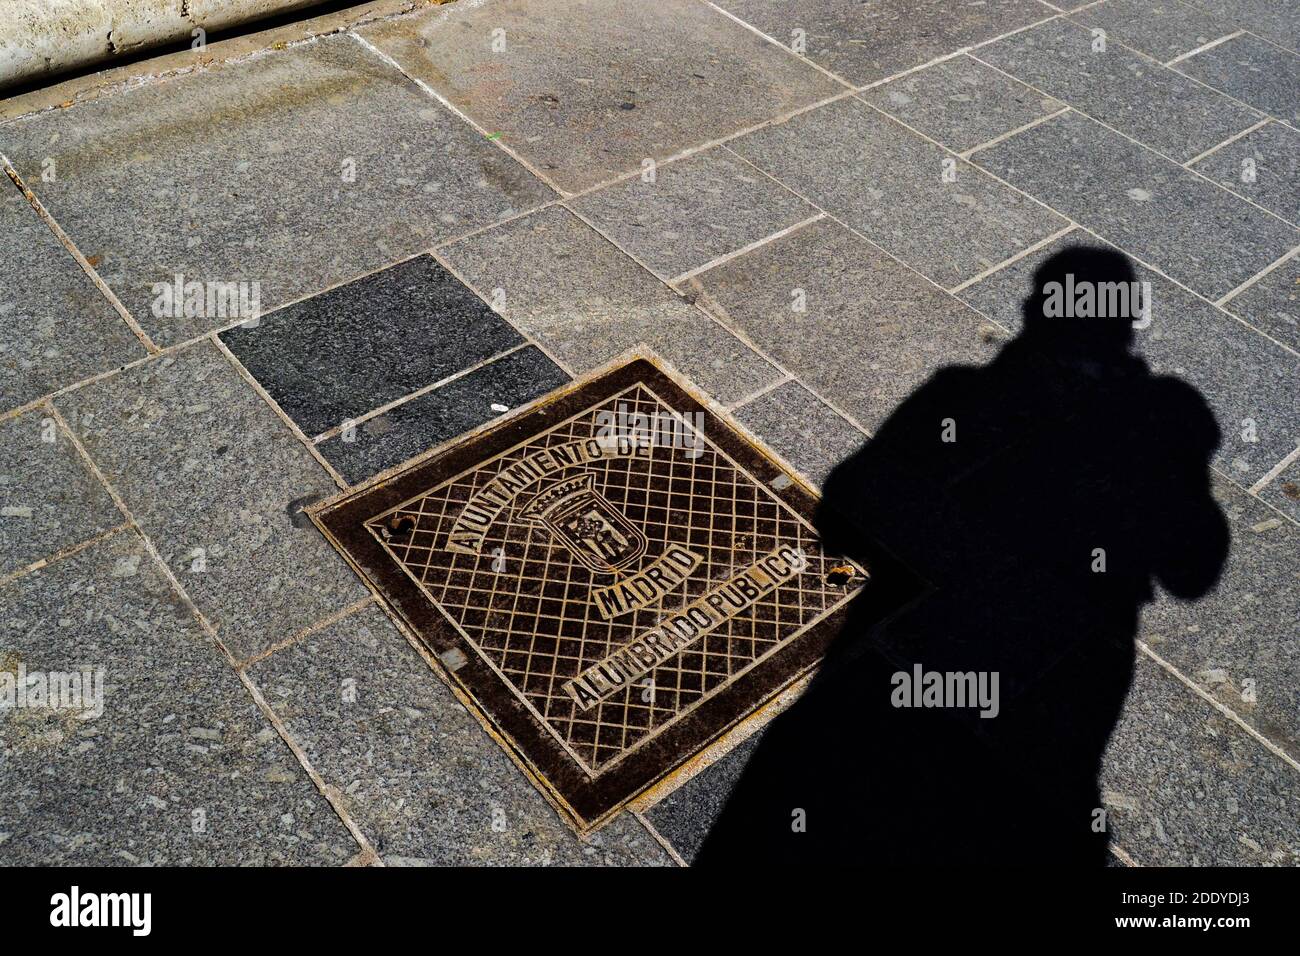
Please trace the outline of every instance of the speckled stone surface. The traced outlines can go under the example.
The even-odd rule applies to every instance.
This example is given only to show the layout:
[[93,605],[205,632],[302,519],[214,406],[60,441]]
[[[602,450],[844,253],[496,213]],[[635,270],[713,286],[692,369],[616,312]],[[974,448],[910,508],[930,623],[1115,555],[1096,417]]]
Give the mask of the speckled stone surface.
[[972,148],[1062,108],[1065,104],[1040,93],[967,56],[958,56],[862,92],[861,98],[898,119],[910,127],[959,152]]
[[1300,56],[1245,33],[1179,62],[1175,67],[1180,71],[1281,120],[1294,124],[1300,123],[1300,98],[1296,95],[1300,86]]
[[1300,258],[1293,256],[1253,284],[1242,290],[1224,303],[1224,308],[1294,349],[1300,351]]
[[1191,166],[1197,171],[1295,224],[1300,223],[1300,132],[1276,122],[1270,122],[1209,155]]
[[56,405],[197,605],[238,659],[250,657],[365,595],[363,586],[310,522],[298,513],[304,500],[337,491],[325,471],[212,344],[203,342],[67,394]]
[[1277,509],[1289,515],[1295,521],[1300,523],[1300,460],[1292,462],[1267,485],[1259,491],[1259,496]]
[[943,0],[882,0],[872,3],[847,3],[842,0],[721,0],[718,5],[785,45],[793,42],[795,29],[805,32],[807,58],[858,85],[875,82],[971,44],[976,44],[1054,15],[1056,11],[1034,0],[992,0],[954,5]]
[[652,182],[640,176],[583,196],[571,202],[572,208],[664,279],[671,279],[817,214],[809,205],[725,149],[714,150],[656,168]]
[[[1153,373],[1180,378],[1198,390],[1218,421],[1222,439],[1213,464],[1247,485],[1257,480],[1297,445],[1294,395],[1300,394],[1300,358],[1215,307],[1140,265],[1133,263],[1137,281],[1150,283],[1153,304],[1151,326],[1134,332],[1134,348],[1146,359]],[[1033,273],[1048,257],[1072,245],[1106,248],[1086,233],[1075,231],[959,293],[974,308],[1017,332],[1022,326],[1021,304],[1031,290]],[[1255,441],[1245,441],[1246,419],[1252,420]]]
[[427,13],[420,21],[400,20],[368,26],[361,34],[502,140],[563,190],[576,192],[640,167],[644,158],[663,159],[695,144],[726,135],[842,91],[845,87],[697,0],[660,0],[654,3],[627,3],[620,0],[551,0],[542,11],[527,0],[502,0],[488,5],[458,4]]
[[377,607],[369,606],[251,666],[249,675],[329,785],[337,788],[348,812],[387,863],[449,865],[670,864],[668,856],[637,820],[625,813],[585,841],[581,842]]
[[[997,330],[962,304],[832,221],[822,220],[699,275],[691,284],[701,292],[701,302],[744,333],[784,367],[870,430],[885,420],[896,405],[941,366],[956,363],[978,363],[995,355]],[[806,312],[795,311],[801,289]]]
[[316,436],[362,414],[472,366],[522,342],[522,336],[430,256],[421,256],[265,316],[254,328],[237,327],[222,334],[222,340],[307,436]]
[[1296,827],[1296,810],[1300,803],[1300,776],[1261,744],[1145,656],[1139,655],[1124,711],[1111,736],[1100,777],[1103,802],[1108,811],[1108,827],[1113,838],[1141,865],[1295,865],[1300,862],[1300,831]]
[[[852,99],[834,103],[737,139],[728,146],[943,287],[950,288],[1007,258],[1066,225],[1066,221],[859,101]],[[946,169],[956,181],[945,181]]]
[[760,732],[743,741],[717,761],[704,769],[653,806],[646,815],[651,824],[687,863],[692,862],[739,780],[746,765],[756,749],[762,736]]
[[1237,31],[1237,27],[1230,22],[1179,0],[1106,0],[1072,14],[1073,21],[1089,28],[1104,30],[1108,40],[1124,44],[1148,55],[1163,63]]
[[513,352],[357,425],[350,441],[342,434],[319,443],[320,451],[352,485],[442,443],[570,382],[569,377],[533,345]]
[[1237,26],[1293,51],[1300,51],[1300,8],[1294,4],[1272,0],[1186,0],[1193,6],[1232,22]]
[[31,707],[0,711],[0,865],[338,865],[357,854],[359,847],[289,749],[259,711],[232,668],[177,597],[134,533],[122,532],[0,589],[0,669],[32,673],[102,668],[102,717],[82,720],[74,710]]
[[550,208],[446,247],[440,252],[455,270],[488,298],[499,288],[505,300],[500,312],[576,374],[601,365],[639,343],[645,343],[685,375],[724,404],[745,398],[778,379],[781,374],[763,358],[626,256],[602,236],[565,209]]
[[1184,162],[1257,122],[1261,117],[1254,111],[1112,42],[1099,53],[1090,30],[1067,20],[1055,20],[978,49],[975,56],[1179,162]]
[[[0,232],[5,250],[0,259],[0,412],[4,412],[97,373],[125,364],[147,354],[142,344],[8,178],[0,178]],[[5,150],[4,135],[0,132],[0,151]]]
[[1216,477],[1212,492],[1230,523],[1231,545],[1228,562],[1213,593],[1190,605],[1161,594],[1143,613],[1140,635],[1159,654],[1254,726],[1259,732],[1300,760],[1300,642],[1295,639],[1300,613],[1300,528],[1231,483]]
[[734,413],[738,420],[815,484],[820,486],[833,467],[861,448],[867,436],[797,382],[790,381],[739,407]]
[[1300,240],[1300,232],[1232,194],[1073,111],[1063,114],[973,154],[972,161],[1062,212],[1114,244],[1165,271],[1168,275],[1215,301],[1286,253]]
[[55,422],[40,409],[0,422],[0,578],[125,522],[106,489],[98,481]]
[[[99,257],[101,274],[140,324],[161,344],[172,344],[232,322],[242,316],[155,314],[155,282],[231,282],[257,282],[262,311],[365,272],[553,198],[552,192],[511,158],[349,36],[336,36],[211,70],[153,83],[68,109],[49,112],[3,127],[0,146],[85,255]],[[40,181],[44,158],[56,162],[57,181]]]

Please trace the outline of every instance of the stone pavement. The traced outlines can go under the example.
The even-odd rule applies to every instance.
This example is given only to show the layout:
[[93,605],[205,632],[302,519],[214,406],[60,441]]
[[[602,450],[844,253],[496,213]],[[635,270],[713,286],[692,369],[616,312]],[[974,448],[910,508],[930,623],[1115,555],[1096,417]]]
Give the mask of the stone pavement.
[[816,484],[940,365],[985,362],[1019,325],[1018,306],[1036,264],[1067,243],[1113,245],[1135,259],[1162,312],[1138,342],[1152,368],[1192,383],[1221,423],[1214,492],[1232,525],[1232,555],[1216,591],[1192,606],[1162,596],[1143,613],[1136,680],[1102,772],[1118,863],[1294,864],[1300,861],[1300,458],[1296,425],[1300,408],[1300,7],[1282,0],[987,0],[658,0],[464,0],[226,59],[219,45],[120,83],[85,82],[64,106],[5,104],[0,145],[8,175],[0,205],[0,671],[103,668],[104,715],[94,721],[39,707],[0,712],[0,863],[666,863],[689,861],[778,701],[593,836],[577,838],[301,513],[302,508],[544,394],[640,342],[650,346]]

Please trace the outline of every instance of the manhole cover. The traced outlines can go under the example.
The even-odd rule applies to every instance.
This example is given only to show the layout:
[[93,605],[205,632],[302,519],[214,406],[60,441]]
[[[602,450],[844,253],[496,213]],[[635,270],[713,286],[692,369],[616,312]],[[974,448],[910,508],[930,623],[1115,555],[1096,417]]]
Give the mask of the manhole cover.
[[558,393],[539,406],[318,511],[314,516],[327,535],[416,632],[581,829],[590,828],[699,750],[816,663],[842,624],[847,603],[866,587],[876,617],[897,608],[912,592],[912,579],[883,555],[866,567],[821,553],[811,519],[817,498],[648,359],[639,359]]

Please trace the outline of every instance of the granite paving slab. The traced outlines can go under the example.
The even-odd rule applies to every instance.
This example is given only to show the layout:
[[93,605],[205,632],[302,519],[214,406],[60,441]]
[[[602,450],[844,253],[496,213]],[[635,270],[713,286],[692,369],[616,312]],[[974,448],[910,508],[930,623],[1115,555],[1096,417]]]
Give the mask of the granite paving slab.
[[837,102],[737,139],[729,147],[940,285],[948,289],[993,266],[1068,224],[1064,219],[855,99]]
[[122,532],[0,588],[0,669],[33,677],[72,672],[84,674],[82,708],[24,707],[0,712],[0,865],[340,865],[359,852],[357,844],[286,745],[258,709],[230,665],[177,596],[134,532]]
[[1163,63],[1236,32],[1239,28],[1229,21],[1177,0],[1105,0],[1074,13],[1071,17],[1073,21],[1089,28],[1103,30],[1107,38],[1138,50]]
[[[6,253],[0,259],[0,412],[15,408],[63,387],[147,355],[143,345],[35,211],[5,176],[0,181],[0,232]],[[0,132],[0,152],[6,148],[4,134]]]
[[975,56],[1177,161],[1183,163],[1259,121],[1259,114],[1114,42],[1100,43],[1088,28],[1060,18],[980,48]]
[[1300,796],[1297,773],[1245,731],[1148,658],[1140,654],[1123,714],[1110,737],[1099,782],[1112,836],[1140,865],[1200,865],[1204,866],[1295,865],[1300,861],[1300,834],[1295,825]]
[[1176,65],[1177,70],[1274,117],[1295,125],[1300,124],[1300,98],[1296,95],[1300,86],[1300,56],[1249,34],[1243,34],[1189,57]]
[[528,346],[505,355],[355,426],[350,439],[344,433],[321,442],[318,449],[352,485],[455,437],[570,382],[569,376],[534,346]]
[[1259,491],[1259,496],[1274,507],[1291,517],[1293,521],[1300,523],[1300,460],[1292,462],[1267,485]]
[[626,813],[581,842],[377,607],[371,605],[251,666],[249,675],[328,784],[338,789],[349,813],[386,862],[443,865],[672,865],[666,853],[638,821]]
[[807,58],[858,85],[875,82],[966,47],[1055,15],[1056,11],[1034,0],[995,0],[974,4],[954,4],[940,0],[882,0],[872,3],[849,3],[842,0],[721,0],[719,6],[781,43],[794,44],[801,30]]
[[716,149],[656,168],[650,182],[643,175],[571,200],[572,208],[664,279],[671,279],[816,215],[809,205],[727,150]]
[[1138,256],[1209,299],[1219,299],[1289,251],[1300,236],[1294,227],[1078,113],[1069,111],[973,154],[970,160],[1062,212],[1132,255]]
[[445,247],[439,253],[452,268],[490,301],[497,295],[503,303],[498,311],[575,374],[597,367],[639,343],[646,344],[721,403],[740,401],[779,379],[780,373],[755,352],[629,258],[597,232],[565,209],[549,208]]
[[[1222,440],[1213,460],[1217,467],[1247,485],[1257,480],[1297,445],[1294,395],[1300,394],[1300,358],[1212,305],[1134,262],[1137,281],[1150,283],[1152,306],[1151,326],[1134,331],[1134,349],[1144,357],[1154,374],[1177,377],[1193,386],[1207,403],[1218,422]],[[1023,326],[1021,304],[1032,289],[1033,272],[1049,257],[1072,245],[1112,249],[1079,231],[1064,236],[1031,255],[963,290],[959,296],[972,307],[1018,333]]]
[[959,56],[909,74],[863,92],[861,98],[954,151],[963,152],[1065,107],[1063,103],[1044,95],[968,56]]
[[298,512],[304,502],[338,490],[325,471],[214,345],[204,341],[64,395],[56,404],[110,483],[236,659],[246,659],[362,597],[366,590],[309,521]]
[[[97,258],[101,275],[156,343],[170,345],[369,271],[553,198],[553,192],[502,151],[351,37],[335,36],[206,71],[150,83],[69,108],[35,115],[2,128],[2,149],[84,254]],[[48,158],[57,174],[51,182],[39,175]]]
[[0,578],[82,542],[125,521],[108,493],[79,455],[70,440],[41,408],[0,422]]
[[1276,122],[1270,123],[1219,149],[1192,165],[1193,169],[1224,186],[1248,198],[1294,224],[1300,223],[1300,132]]
[[1193,6],[1232,22],[1237,26],[1296,52],[1300,52],[1300,10],[1293,4],[1271,0],[1188,0]]
[[523,342],[523,337],[474,293],[429,256],[420,256],[272,313],[253,327],[237,327],[222,334],[221,339],[307,436],[319,435],[370,411],[470,367]]
[[1254,283],[1238,292],[1224,303],[1224,308],[1295,350],[1300,351],[1300,258],[1293,256]]
[[834,466],[858,450],[866,440],[866,434],[851,424],[798,382],[790,380],[740,407],[733,412],[739,421],[819,487]]
[[803,382],[849,413],[869,431],[886,419],[894,407],[941,366],[954,363],[979,363],[995,354],[998,331],[969,308],[833,221],[822,220],[709,270],[690,281],[705,304]]
[[573,193],[642,167],[644,159],[659,160],[841,92],[845,87],[697,0],[661,0],[655,3],[628,3],[621,0],[551,0],[542,11],[527,0],[506,0],[486,5],[454,4],[419,17],[369,25],[360,33],[527,160],[562,189]]

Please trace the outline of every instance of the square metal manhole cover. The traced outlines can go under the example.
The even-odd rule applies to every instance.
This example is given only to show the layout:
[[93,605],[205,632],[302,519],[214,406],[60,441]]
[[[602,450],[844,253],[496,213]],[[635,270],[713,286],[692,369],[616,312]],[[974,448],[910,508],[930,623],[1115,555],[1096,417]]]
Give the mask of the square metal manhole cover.
[[822,554],[811,518],[818,498],[649,359],[639,359],[557,393],[536,407],[314,512],[321,529],[410,625],[580,829],[592,828],[812,667],[838,632],[851,599],[868,588],[874,618],[894,611],[915,592],[915,580],[882,553],[862,566]]

